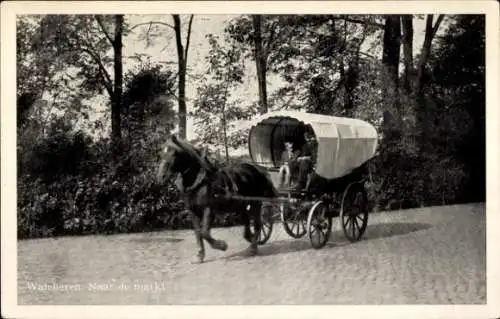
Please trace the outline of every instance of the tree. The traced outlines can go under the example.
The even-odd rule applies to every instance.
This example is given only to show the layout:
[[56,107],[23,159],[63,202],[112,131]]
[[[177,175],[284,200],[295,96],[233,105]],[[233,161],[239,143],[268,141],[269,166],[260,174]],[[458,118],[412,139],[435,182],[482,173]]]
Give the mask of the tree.
[[56,75],[65,69],[65,64],[53,61],[48,54],[43,54],[34,47],[34,40],[36,38],[41,17],[22,15],[17,17],[16,26],[16,46],[17,52],[16,56],[17,84],[17,116],[18,128],[22,129],[28,120],[33,124],[37,125],[41,128],[45,127],[47,116],[45,113],[46,103],[36,103],[42,99],[44,95],[51,94],[56,95],[69,92],[62,92],[66,89],[64,79],[61,81]]
[[182,43],[181,32],[181,20],[179,15],[173,15],[174,23],[174,27],[176,38],[178,60],[179,80],[178,84],[179,92],[179,111],[178,109],[179,117],[179,133],[182,139],[186,139],[186,127],[187,123],[186,116],[186,107],[185,86],[187,67],[187,59],[189,47],[193,17],[193,15],[190,15],[187,32],[185,48]]
[[440,131],[430,131],[441,140],[446,153],[452,155],[465,164],[470,177],[461,194],[461,199],[465,201],[484,201],[486,190],[486,178],[485,163],[486,159],[485,86],[485,15],[460,15],[452,17],[453,21],[443,35],[436,38],[436,48],[433,54],[429,56],[428,69],[431,73],[427,85],[440,106],[433,115],[429,122],[437,121]]
[[254,58],[256,63],[257,77],[258,78],[259,94],[260,114],[266,113],[268,109],[267,102],[267,85],[266,81],[267,61],[267,55],[264,51],[262,39],[262,30],[261,23],[262,17],[259,15],[253,15],[252,19],[254,31]]
[[[111,100],[112,139],[116,147],[121,138],[120,112],[121,108],[122,72],[122,38],[126,30],[123,15],[107,16],[75,15],[46,15],[41,19],[37,34],[33,43],[33,50],[56,64],[64,64],[67,72],[61,75],[63,81],[76,81],[79,89],[79,99],[83,98],[86,92],[88,96],[106,91]],[[112,78],[108,70],[109,66],[113,66],[114,73]],[[113,53],[113,59],[107,55],[110,49]],[[114,28],[113,34],[109,28]]]
[[385,19],[383,42],[383,51],[382,60],[383,72],[382,76],[386,84],[383,89],[385,105],[384,114],[384,138],[389,142],[401,133],[401,119],[398,90],[399,86],[399,65],[401,38],[401,26],[400,17],[396,15],[388,15]]
[[[277,104],[283,108],[301,108],[305,106],[310,111],[330,114],[344,112],[343,106],[349,109],[356,103],[355,90],[357,83],[358,58],[361,54],[359,49],[364,42],[364,38],[374,34],[380,27],[377,16],[346,16],[324,15],[303,16],[299,15],[288,16],[260,16],[256,18],[245,16],[232,20],[225,30],[227,34],[241,45],[245,51],[254,53],[245,56],[256,60],[257,53],[260,46],[255,44],[262,42],[262,55],[266,68],[259,68],[260,63],[257,67],[259,81],[263,82],[262,70],[279,75],[285,80],[285,85],[268,98],[267,104]],[[342,105],[338,112],[333,110],[334,104]],[[258,27],[260,21],[260,34],[255,32]],[[260,101],[264,91],[260,90]]]
[[125,88],[123,96],[123,102],[124,110],[128,111],[123,114],[126,124],[125,126],[128,130],[128,137],[130,141],[130,145],[141,143],[151,138],[152,133],[148,129],[148,122],[155,122],[155,131],[166,133],[170,131],[174,128],[169,126],[174,123],[175,113],[171,112],[173,95],[165,92],[171,92],[175,85],[176,77],[174,73],[160,65],[154,65],[150,63],[146,63],[130,71],[125,76]]
[[179,132],[180,137],[184,139],[186,138],[187,121],[187,109],[185,92],[186,92],[187,65],[191,34],[192,34],[192,23],[195,15],[190,15],[189,17],[185,39],[185,45],[182,40],[182,20],[180,15],[172,15],[173,25],[167,22],[153,20],[148,22],[140,23],[131,27],[130,30],[131,31],[139,27],[149,26],[146,30],[145,38],[148,43],[150,42],[152,38],[162,37],[165,35],[161,32],[155,33],[152,32],[153,27],[157,32],[161,28],[168,28],[174,31],[176,44],[178,72],[178,94],[177,98],[178,102]]
[[413,15],[402,15],[401,19],[402,23],[402,36],[403,46],[404,66],[403,83],[403,87],[408,95],[412,92],[411,85],[411,78],[414,72],[413,55]]
[[253,15],[249,16],[243,15],[231,21],[225,29],[225,33],[234,41],[240,45],[245,57],[251,57],[255,62],[257,75],[259,96],[259,112],[262,114],[268,112],[267,76],[269,69],[269,56],[276,47],[278,34],[278,24],[276,16],[258,15]]
[[424,41],[422,49],[418,63],[417,72],[417,77],[415,85],[415,91],[417,95],[421,94],[423,84],[423,80],[425,69],[431,50],[431,45],[433,40],[444,17],[444,15],[439,15],[434,25],[433,24],[433,15],[427,15]]
[[210,47],[209,53],[206,59],[208,66],[205,79],[205,83],[198,88],[197,98],[194,104],[194,108],[193,112],[199,121],[197,133],[200,137],[201,142],[223,147],[225,152],[226,161],[229,161],[229,147],[238,145],[240,141],[239,136],[232,136],[228,131],[231,122],[235,120],[248,119],[253,112],[253,108],[246,106],[241,106],[241,101],[231,101],[231,90],[243,82],[244,66],[242,62],[242,53],[235,44],[234,42],[227,48],[220,44],[218,37],[210,34],[207,37],[209,41]]

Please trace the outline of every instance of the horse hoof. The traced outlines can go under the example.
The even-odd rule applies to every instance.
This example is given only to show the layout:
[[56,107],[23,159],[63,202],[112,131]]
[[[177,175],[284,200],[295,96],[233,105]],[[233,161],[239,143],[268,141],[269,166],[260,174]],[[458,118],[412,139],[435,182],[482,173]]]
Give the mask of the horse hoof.
[[196,256],[198,257],[190,263],[195,264],[202,264],[204,261],[204,257],[200,256]]
[[221,251],[226,251],[228,247],[227,243],[225,241],[221,240],[219,243],[219,247]]
[[201,252],[201,251],[196,255],[196,259],[191,263],[196,264],[202,264],[204,262],[204,258],[205,256],[204,252]]

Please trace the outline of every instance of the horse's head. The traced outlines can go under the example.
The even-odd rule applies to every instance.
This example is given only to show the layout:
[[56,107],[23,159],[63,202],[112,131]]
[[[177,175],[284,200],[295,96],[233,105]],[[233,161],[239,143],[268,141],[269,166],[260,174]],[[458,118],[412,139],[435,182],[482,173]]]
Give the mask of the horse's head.
[[213,167],[195,148],[183,141],[178,139],[174,134],[167,141],[161,153],[161,158],[157,173],[157,181],[161,183],[171,178],[173,175],[182,174],[191,168],[201,168],[209,171],[213,170]]
[[179,165],[182,152],[178,145],[174,143],[172,136],[165,143],[160,155],[160,162],[157,173],[157,182],[161,183],[171,178],[175,173],[179,173],[180,169]]

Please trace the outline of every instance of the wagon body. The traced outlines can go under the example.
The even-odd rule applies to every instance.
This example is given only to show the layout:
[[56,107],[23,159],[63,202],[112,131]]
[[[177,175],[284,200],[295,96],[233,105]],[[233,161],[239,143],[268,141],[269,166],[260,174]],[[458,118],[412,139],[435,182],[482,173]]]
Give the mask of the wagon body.
[[349,174],[374,156],[378,145],[378,137],[376,129],[370,124],[362,120],[330,116],[294,111],[283,111],[279,112],[269,112],[252,121],[248,140],[249,154],[254,162],[267,168],[279,168],[279,160],[284,148],[283,144],[286,138],[296,135],[301,135],[309,127],[315,136],[317,144],[314,171],[320,176],[327,179],[333,179],[340,178]]

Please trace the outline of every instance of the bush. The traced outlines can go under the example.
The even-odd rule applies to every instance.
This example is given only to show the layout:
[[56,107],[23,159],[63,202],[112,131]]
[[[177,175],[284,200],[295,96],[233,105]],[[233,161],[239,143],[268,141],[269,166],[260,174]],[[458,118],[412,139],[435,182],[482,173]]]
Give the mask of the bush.
[[[109,141],[103,140],[88,146],[83,156],[79,157],[74,169],[64,170],[53,170],[47,175],[45,170],[33,171],[29,174],[20,172],[18,180],[18,237],[22,238],[107,233],[136,232],[157,229],[184,229],[192,227],[190,216],[184,209],[184,205],[173,183],[160,186],[155,183],[155,176],[157,164],[157,155],[156,139],[130,148],[124,148],[124,155],[117,159],[111,154]],[[60,150],[66,142],[74,139],[69,132],[67,137],[56,140],[48,141],[42,138],[37,143],[41,145],[56,144],[51,148],[44,147],[45,152],[32,152],[29,156],[25,156],[25,168],[40,162],[49,163],[48,158],[60,158]],[[236,214],[227,214],[214,217],[214,227],[238,225],[240,222]]]
[[381,145],[380,154],[371,166],[372,170],[373,183],[370,188],[370,197],[377,207],[385,210],[420,207],[424,206],[453,204],[460,200],[460,195],[468,178],[465,165],[457,160],[454,156],[439,149],[422,149],[419,145],[417,136],[405,135],[397,143],[390,145]]

